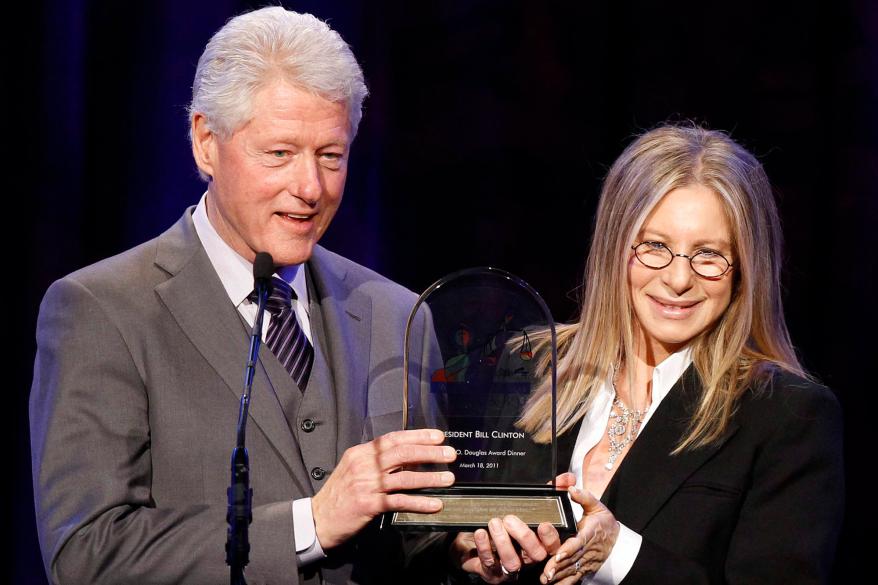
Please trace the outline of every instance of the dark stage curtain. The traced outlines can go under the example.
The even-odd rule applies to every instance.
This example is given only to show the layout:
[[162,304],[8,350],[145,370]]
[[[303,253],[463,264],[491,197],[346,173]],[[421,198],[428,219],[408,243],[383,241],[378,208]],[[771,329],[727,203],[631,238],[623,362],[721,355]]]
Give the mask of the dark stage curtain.
[[[666,120],[694,120],[729,132],[761,157],[777,190],[787,239],[785,279],[787,319],[807,368],[838,393],[846,413],[848,487],[847,516],[835,571],[837,583],[849,582],[866,551],[860,540],[875,528],[867,524],[866,474],[875,401],[867,364],[874,362],[878,181],[878,7],[870,0],[755,2],[619,2],[604,0],[563,4],[505,1],[395,2],[283,2],[288,8],[315,13],[342,33],[362,63],[371,92],[353,152],[345,200],[324,245],[418,291],[452,270],[486,263],[514,272],[542,292],[559,322],[572,318],[600,182],[608,167],[634,134]],[[229,17],[258,3],[219,1],[117,3],[104,0],[37,0],[11,8],[4,40],[6,112],[3,120],[7,215],[7,287],[14,328],[13,383],[7,387],[10,496],[3,525],[12,527],[12,543],[4,547],[12,583],[45,583],[33,518],[27,422],[27,399],[35,347],[33,331],[40,298],[54,278],[155,236],[172,223],[203,191],[188,149],[186,112],[195,65],[205,42]]]

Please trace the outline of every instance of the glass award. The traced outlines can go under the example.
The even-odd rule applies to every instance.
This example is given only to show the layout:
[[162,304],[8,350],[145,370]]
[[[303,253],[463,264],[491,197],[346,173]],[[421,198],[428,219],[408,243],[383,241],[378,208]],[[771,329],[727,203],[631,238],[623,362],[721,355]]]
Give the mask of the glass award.
[[[562,533],[574,532],[576,524],[566,492],[557,490],[554,483],[558,468],[556,438],[556,333],[553,319],[542,297],[522,279],[496,268],[481,267],[456,272],[436,281],[418,299],[409,318],[405,335],[404,372],[421,360],[420,347],[410,347],[410,336],[416,316],[428,312],[441,355],[432,367],[420,369],[431,378],[416,386],[405,379],[403,391],[403,428],[410,429],[419,426],[409,416],[409,404],[418,403],[414,394],[430,388],[426,398],[430,424],[444,431],[447,444],[456,449],[457,459],[447,466],[420,465],[414,471],[447,469],[455,473],[455,484],[449,488],[414,491],[443,500],[443,510],[432,514],[397,512],[387,514],[383,520],[399,530],[454,531],[484,529],[491,518],[514,514],[532,527],[548,521]],[[551,440],[536,443],[521,425],[521,414],[536,391],[550,394]]]

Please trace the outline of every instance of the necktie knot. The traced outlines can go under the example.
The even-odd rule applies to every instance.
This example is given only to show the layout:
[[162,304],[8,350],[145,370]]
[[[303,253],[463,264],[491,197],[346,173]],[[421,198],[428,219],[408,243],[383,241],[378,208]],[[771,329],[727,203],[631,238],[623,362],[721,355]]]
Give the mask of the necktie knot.
[[[269,296],[266,302],[266,309],[272,316],[277,317],[281,315],[284,310],[291,310],[291,302],[296,296],[290,285],[277,277],[273,277],[271,283],[271,288]],[[256,303],[258,299],[255,289],[248,297],[250,301]]]

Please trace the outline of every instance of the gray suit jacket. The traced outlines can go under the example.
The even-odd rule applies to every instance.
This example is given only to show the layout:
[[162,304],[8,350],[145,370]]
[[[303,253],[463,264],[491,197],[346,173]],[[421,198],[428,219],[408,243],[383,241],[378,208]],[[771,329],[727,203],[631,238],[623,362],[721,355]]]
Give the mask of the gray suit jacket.
[[[37,331],[38,344],[30,406],[33,468],[38,529],[45,564],[52,583],[228,583],[228,569],[224,562],[226,490],[248,342],[247,329],[227,295],[194,230],[190,210],[164,234],[129,251],[76,272],[52,284],[42,302]],[[254,383],[247,442],[251,462],[254,511],[250,534],[252,551],[247,573],[248,583],[375,582],[375,564],[388,571],[384,539],[371,532],[300,572],[296,566],[291,499],[312,496],[327,479],[315,479],[314,467],[331,470],[346,448],[401,426],[403,331],[416,295],[368,270],[317,246],[307,267],[312,285],[311,306],[318,355],[327,361],[329,375],[311,382],[303,396],[270,351],[262,352]],[[434,357],[435,343],[426,316],[414,325],[411,388]],[[417,418],[424,401],[414,396],[411,415]],[[313,432],[300,429],[305,418],[318,422]]]

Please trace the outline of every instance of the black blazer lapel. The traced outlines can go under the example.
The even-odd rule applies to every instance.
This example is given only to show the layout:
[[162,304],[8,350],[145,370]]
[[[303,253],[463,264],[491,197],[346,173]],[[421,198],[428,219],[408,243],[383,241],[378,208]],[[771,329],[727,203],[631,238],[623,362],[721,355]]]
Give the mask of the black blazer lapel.
[[573,427],[563,434],[556,437],[557,453],[557,463],[556,476],[569,470],[575,446],[576,440],[579,434],[582,424],[582,417]]
[[691,416],[701,392],[701,382],[692,364],[663,400],[620,465],[600,500],[614,513],[618,520],[636,532],[641,532],[664,504],[689,476],[711,458],[736,431],[739,425],[732,422],[723,437],[709,446],[693,450],[688,450],[676,455],[670,455],[686,431]]

